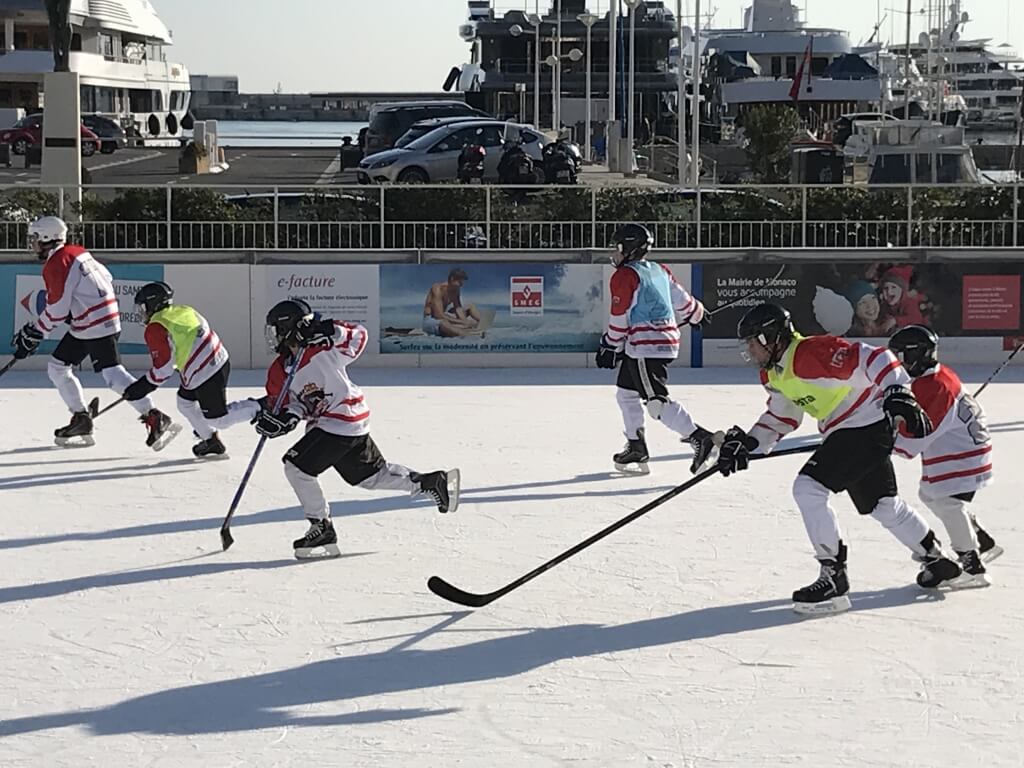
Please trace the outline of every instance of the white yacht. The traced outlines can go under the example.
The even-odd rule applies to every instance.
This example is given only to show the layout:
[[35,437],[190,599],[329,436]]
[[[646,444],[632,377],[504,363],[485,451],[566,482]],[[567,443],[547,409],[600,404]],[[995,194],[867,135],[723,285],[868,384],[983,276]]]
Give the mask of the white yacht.
[[[171,34],[148,0],[71,0],[72,41],[69,66],[80,76],[82,112],[106,115],[125,126],[138,142],[151,146],[177,146],[187,120],[190,95],[189,73],[184,65],[167,61],[165,50],[172,42]],[[48,18],[43,0],[0,0],[0,108],[21,108],[30,113],[44,108],[43,75],[53,69],[53,57],[49,36]]]
[[972,184],[981,182],[981,176],[966,140],[964,126],[952,126],[925,120],[890,120],[856,123],[853,128],[854,132],[843,148],[844,154],[852,166],[854,183],[881,184]]

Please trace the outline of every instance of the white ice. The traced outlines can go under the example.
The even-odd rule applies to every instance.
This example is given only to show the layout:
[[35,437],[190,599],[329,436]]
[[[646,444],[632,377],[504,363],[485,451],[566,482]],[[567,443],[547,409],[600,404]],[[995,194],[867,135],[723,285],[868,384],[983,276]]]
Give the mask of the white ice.
[[[486,608],[470,611],[443,602],[425,588],[432,573],[475,592],[496,589],[687,479],[689,451],[661,425],[648,423],[652,475],[617,477],[609,458],[623,443],[611,375],[601,371],[357,370],[372,407],[372,434],[388,458],[422,470],[459,465],[463,473],[462,509],[444,517],[425,501],[352,490],[333,474],[324,475],[345,558],[298,564],[290,544],[306,527],[279,463],[293,436],[269,443],[235,518],[235,547],[222,554],[217,531],[257,440],[248,425],[224,433],[230,461],[194,462],[187,430],[160,455],[148,450],[133,410],[120,406],[97,421],[97,446],[73,451],[51,447],[51,434],[68,416],[42,374],[11,373],[0,382],[0,765],[4,768],[142,768],[490,766],[670,767],[1024,766],[1024,621],[1021,500],[1024,496],[1024,370],[1009,369],[980,398],[994,430],[997,482],[979,496],[978,512],[1007,553],[991,567],[993,587],[935,597],[912,587],[916,569],[905,550],[874,521],[857,517],[849,501],[837,503],[849,545],[854,610],[842,616],[803,620],[790,611],[789,593],[817,577],[817,566],[789,492],[802,456],[768,459],[729,479],[713,477]],[[749,426],[765,401],[751,370],[672,370],[674,392],[707,427]],[[917,464],[898,461],[905,495],[916,500]],[[260,373],[237,373],[233,395],[255,395]],[[996,366],[963,369],[964,379],[978,383]],[[87,374],[87,396],[113,397]],[[174,389],[157,392],[157,403],[173,412]]]

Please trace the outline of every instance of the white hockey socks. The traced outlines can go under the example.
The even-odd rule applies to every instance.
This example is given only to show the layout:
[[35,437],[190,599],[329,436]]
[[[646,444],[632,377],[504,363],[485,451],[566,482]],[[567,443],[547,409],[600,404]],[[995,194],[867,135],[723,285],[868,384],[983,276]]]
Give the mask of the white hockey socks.
[[919,555],[927,554],[921,543],[930,531],[929,526],[923,518],[900,497],[896,496],[881,498],[870,515],[877,520],[901,542],[913,552]]
[[52,358],[47,365],[48,376],[63,400],[72,413],[86,411],[86,405],[84,399],[84,393],[81,385],[74,373],[72,367]]
[[647,402],[647,409],[651,416],[686,439],[695,431],[696,425],[686,409],[679,403],[673,400],[661,401],[663,400],[654,399]]
[[922,497],[923,501],[943,524],[949,537],[952,548],[958,553],[963,552],[976,551],[979,547],[976,535],[968,510],[968,504],[962,500],[951,497],[928,498]]
[[194,401],[190,401],[178,396],[176,400],[177,407],[179,411],[185,418],[199,437],[205,441],[212,437],[215,431],[206,420],[198,403]]
[[799,474],[793,484],[793,496],[801,512],[809,538],[814,548],[816,559],[834,559],[838,554],[841,535],[836,515],[829,503],[830,491],[818,481],[806,475]]
[[397,490],[406,491],[414,494],[420,491],[420,485],[410,478],[411,470],[403,465],[389,463],[375,474],[359,483],[357,487],[370,491],[381,490]]
[[[109,387],[119,395],[123,395],[124,391],[137,380],[121,364],[103,370],[101,374]],[[145,415],[156,406],[149,395],[139,400],[130,402],[131,406],[141,415]]]
[[225,429],[240,423],[248,423],[257,417],[261,409],[259,403],[253,399],[231,402],[227,404],[228,414],[209,420],[209,423],[216,429]]
[[616,399],[621,411],[627,439],[634,440],[638,438],[638,430],[644,427],[645,420],[643,403],[639,394],[631,390],[616,388]]
[[290,462],[284,461],[284,467],[285,475],[299,500],[306,518],[316,520],[324,520],[329,518],[329,508],[317,478],[302,471]]

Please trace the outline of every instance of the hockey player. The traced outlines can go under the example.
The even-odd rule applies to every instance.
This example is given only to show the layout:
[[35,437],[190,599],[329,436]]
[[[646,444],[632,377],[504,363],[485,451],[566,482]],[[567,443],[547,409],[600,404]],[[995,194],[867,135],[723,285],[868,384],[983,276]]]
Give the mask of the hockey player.
[[230,370],[228,351],[203,316],[190,306],[172,303],[174,289],[165,282],[154,282],[142,286],[135,295],[135,306],[146,322],[145,339],[153,364],[149,371],[125,390],[124,396],[130,403],[145,398],[178,371],[181,382],[177,394],[177,408],[191,425],[199,442],[192,447],[193,454],[200,458],[217,458],[226,456],[226,450],[217,431],[238,423],[251,422],[259,414],[260,406],[256,399],[228,403],[226,393]]
[[938,336],[927,327],[913,325],[900,330],[889,340],[889,347],[897,356],[912,379],[912,391],[934,425],[934,432],[917,440],[901,432],[897,435],[895,452],[907,458],[922,455],[922,474],[919,491],[921,499],[945,526],[952,547],[959,557],[963,573],[950,587],[980,587],[990,585],[983,560],[991,561],[1003,551],[980,525],[970,510],[976,491],[990,484],[992,477],[992,446],[983,411],[975,400],[964,388],[956,372],[938,361]]
[[648,472],[649,454],[645,439],[645,408],[652,417],[680,435],[692,446],[694,456],[691,469],[695,474],[713,451],[712,433],[697,425],[684,407],[669,396],[667,367],[677,358],[680,341],[679,323],[700,326],[705,313],[702,303],[688,293],[668,268],[646,258],[654,240],[650,230],[638,224],[627,224],[616,231],[612,240],[615,250],[610,260],[616,268],[610,280],[611,306],[610,318],[596,357],[597,368],[613,369],[619,364],[616,396],[623,418],[627,443],[623,451],[613,456],[614,466],[620,471]]
[[795,331],[788,310],[767,302],[750,309],[738,324],[738,336],[745,346],[745,357],[760,367],[761,382],[769,393],[768,408],[747,434],[737,426],[727,431],[717,462],[723,476],[747,468],[751,452],[769,453],[781,438],[799,427],[804,411],[817,419],[823,442],[800,471],[793,486],[793,494],[821,567],[818,580],[793,592],[794,610],[806,614],[836,613],[850,608],[846,568],[847,552],[835,513],[829,505],[829,494],[847,492],[860,514],[873,516],[924,564],[917,580],[922,587],[934,587],[961,575],[960,566],[944,554],[937,539],[922,517],[899,496],[891,456],[894,443],[894,424],[902,423],[909,434],[922,438],[932,432],[929,420],[908,387],[910,379],[890,350],[831,336],[803,337]]
[[[92,360],[94,371],[100,373],[109,387],[120,396],[135,380],[121,364],[117,342],[121,333],[120,314],[110,272],[83,247],[67,243],[68,228],[61,218],[46,216],[33,221],[29,228],[30,247],[44,263],[42,273],[46,294],[46,305],[36,321],[27,323],[15,335],[12,341],[15,358],[22,359],[35,353],[44,336],[66,321],[70,327],[58,344],[48,364],[48,375],[72,414],[70,424],[55,431],[55,443],[63,447],[94,445],[92,417],[87,409],[81,384],[73,372],[73,367],[88,357]],[[158,410],[150,398],[144,397],[132,403],[147,429],[146,445],[159,451],[180,431],[167,415]]]
[[[285,476],[296,493],[310,526],[305,535],[293,543],[296,558],[338,557],[337,536],[317,477],[331,467],[349,484],[368,490],[402,490],[431,496],[442,514],[457,509],[459,498],[459,470],[436,471],[420,474],[404,466],[386,462],[369,433],[369,408],[359,387],[350,380],[346,369],[362,352],[368,339],[365,327],[316,317],[306,302],[292,298],[275,304],[266,317],[267,340],[278,355],[268,370],[266,408],[257,416],[256,431],[271,439],[291,432],[303,418],[307,421],[306,433],[283,457]],[[294,367],[294,373],[280,409],[276,413],[272,411]]]

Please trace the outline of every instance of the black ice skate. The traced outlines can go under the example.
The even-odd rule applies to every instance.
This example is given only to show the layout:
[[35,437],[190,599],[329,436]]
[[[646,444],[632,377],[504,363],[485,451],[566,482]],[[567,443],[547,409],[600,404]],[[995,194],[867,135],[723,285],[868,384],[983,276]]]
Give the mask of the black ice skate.
[[949,584],[950,588],[959,589],[981,588],[991,585],[986,569],[978,552],[974,551],[957,552],[962,571],[961,575]]
[[938,589],[942,587],[954,588],[954,582],[962,575],[962,570],[959,564],[948,557],[943,553],[933,532],[929,532],[921,543],[927,554],[914,558],[923,563],[916,580],[919,587],[926,589]]
[[436,471],[422,474],[411,472],[410,479],[419,484],[419,492],[431,497],[437,505],[439,513],[455,512],[459,505],[461,480],[460,471],[456,469],[446,471]]
[[792,597],[794,612],[806,615],[825,615],[843,612],[850,609],[849,586],[846,570],[847,547],[840,541],[838,557],[834,559],[820,559],[820,571],[818,579],[811,584],[794,592]]
[[160,451],[180,433],[181,426],[172,422],[169,416],[154,408],[139,419],[146,427],[148,431],[146,445],[156,451]]
[[89,447],[95,444],[93,436],[93,420],[86,411],[74,412],[69,424],[54,431],[54,441],[57,446],[64,448]]
[[711,461],[716,450],[721,446],[725,436],[721,431],[713,433],[697,425],[694,432],[688,437],[680,439],[684,443],[689,444],[693,452],[693,457],[690,468],[691,474],[696,474],[703,470]]
[[649,474],[649,455],[645,439],[645,429],[639,428],[635,439],[627,438],[627,443],[623,451],[612,456],[613,462],[617,471],[629,474],[645,475]]
[[1001,556],[1004,551],[980,525],[975,517],[971,514],[971,521],[977,537],[979,545],[979,553],[983,562],[989,563]]
[[209,460],[227,459],[226,448],[220,439],[218,433],[214,432],[210,438],[205,440],[201,440],[192,447],[192,452],[197,458],[201,458]]
[[337,543],[337,537],[331,519],[317,520],[307,518],[311,526],[302,538],[294,540],[293,545],[295,558],[300,560],[315,559],[326,559],[339,557],[340,553]]

